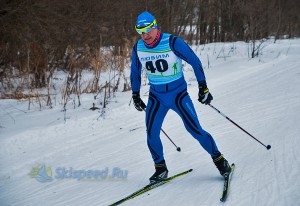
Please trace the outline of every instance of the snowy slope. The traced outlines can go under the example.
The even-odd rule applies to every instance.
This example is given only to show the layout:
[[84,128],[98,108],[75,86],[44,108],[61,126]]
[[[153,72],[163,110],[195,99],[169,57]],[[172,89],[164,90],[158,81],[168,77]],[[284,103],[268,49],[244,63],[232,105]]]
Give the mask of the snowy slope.
[[[230,196],[225,204],[219,201],[222,188],[222,179],[209,156],[185,130],[180,118],[170,110],[162,127],[181,149],[180,154],[162,133],[161,135],[164,145],[165,158],[171,175],[192,168],[193,172],[170,183],[129,201],[123,205],[236,205],[249,206],[256,205],[285,206],[300,205],[300,152],[299,148],[300,118],[300,39],[278,41],[274,44],[267,41],[261,57],[250,60],[247,55],[247,45],[241,42],[222,44],[211,44],[193,48],[206,66],[209,59],[210,67],[205,69],[208,85],[214,97],[212,104],[264,143],[272,146],[271,150],[267,150],[209,107],[197,102],[197,86],[193,73],[187,64],[185,76],[189,84],[188,90],[194,102],[202,126],[213,135],[221,151],[230,162],[235,162],[236,168],[231,186]],[[148,183],[148,179],[154,171],[153,164],[147,148],[143,112],[137,112],[132,105],[128,106],[132,92],[118,93],[108,106],[104,117],[99,117],[101,113],[87,109],[92,105],[93,97],[88,95],[84,96],[82,107],[75,109],[69,108],[67,112],[68,118],[65,124],[61,105],[57,105],[54,109],[34,110],[27,111],[28,102],[20,102],[13,100],[0,100],[0,206],[20,205],[24,206],[39,205],[47,206],[84,205],[108,205],[133,192]],[[46,173],[53,181],[41,183],[28,174],[43,164],[48,168]],[[105,178],[79,180],[74,171],[103,172]],[[225,46],[226,55],[233,44],[236,48],[230,57],[220,58],[219,52]],[[105,172],[111,177],[118,167],[122,172],[124,178],[107,178]],[[70,171],[72,167],[73,172],[71,178],[66,172],[64,178],[59,178],[63,169]],[[147,94],[148,86],[142,86],[142,93]],[[146,101],[148,96],[141,97]]]

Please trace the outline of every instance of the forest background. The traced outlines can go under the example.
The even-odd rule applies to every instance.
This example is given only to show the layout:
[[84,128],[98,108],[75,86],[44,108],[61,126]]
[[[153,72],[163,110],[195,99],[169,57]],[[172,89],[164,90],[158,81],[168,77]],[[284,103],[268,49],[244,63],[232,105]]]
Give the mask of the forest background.
[[[264,40],[272,37],[276,41],[277,39],[299,37],[300,33],[300,1],[288,0],[221,0],[132,0],[122,1],[100,0],[0,0],[0,98],[23,98],[44,97],[47,105],[52,106],[51,96],[53,92],[53,74],[58,71],[63,71],[66,75],[66,79],[63,89],[59,89],[66,105],[70,94],[92,93],[97,94],[108,89],[116,90],[119,85],[120,78],[124,78],[124,91],[130,89],[130,83],[123,70],[130,65],[131,48],[139,37],[134,28],[136,18],[138,14],[146,10],[150,11],[156,18],[161,31],[182,37],[187,43],[199,45],[215,42],[225,42],[244,41],[249,43],[249,58],[256,58],[261,50]],[[100,82],[101,74],[108,70],[114,72],[110,79],[113,79],[114,83],[110,81]],[[82,75],[83,71],[89,71],[94,75],[89,82],[82,82]],[[47,94],[36,91],[40,88],[47,88]]]

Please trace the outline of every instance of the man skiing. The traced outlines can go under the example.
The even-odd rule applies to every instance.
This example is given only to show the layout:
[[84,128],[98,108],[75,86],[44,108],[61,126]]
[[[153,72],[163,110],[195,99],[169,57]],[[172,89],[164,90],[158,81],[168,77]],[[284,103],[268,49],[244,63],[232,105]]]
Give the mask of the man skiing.
[[[209,104],[213,98],[207,87],[205,75],[200,60],[192,50],[181,38],[159,31],[157,25],[155,17],[146,11],[139,15],[136,21],[135,29],[139,33],[141,37],[134,46],[132,52],[131,76],[132,96],[135,108],[139,111],[146,111],[147,144],[153,159],[155,167],[155,172],[149,179],[151,183],[163,180],[168,177],[168,171],[163,153],[163,146],[160,137],[160,131],[165,117],[169,109],[174,110],[182,119],[186,129],[200,144],[211,156],[221,175],[227,177],[231,170],[230,166],[219,150],[212,136],[201,127],[193,104],[187,91],[187,84],[183,76],[182,59],[193,67],[199,85],[198,101],[204,104]],[[147,107],[140,97],[141,73],[143,68],[145,69],[150,83],[150,88]],[[176,65],[176,72],[174,72],[173,65]]]

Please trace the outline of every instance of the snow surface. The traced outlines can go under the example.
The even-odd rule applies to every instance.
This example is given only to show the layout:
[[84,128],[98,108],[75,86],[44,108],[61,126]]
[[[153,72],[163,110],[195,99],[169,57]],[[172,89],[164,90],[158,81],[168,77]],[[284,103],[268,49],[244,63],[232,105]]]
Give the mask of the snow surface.
[[[197,103],[197,84],[191,67],[186,64],[185,77],[189,84],[188,90],[193,100],[202,126],[213,135],[219,148],[228,160],[236,164],[236,169],[232,180],[230,194],[225,204],[219,201],[222,188],[222,180],[210,157],[186,131],[180,118],[170,110],[162,127],[182,150],[178,152],[165,136],[161,135],[170,176],[193,167],[193,172],[124,203],[126,205],[199,205],[280,206],[293,206],[300,205],[300,137],[300,39],[293,40],[267,41],[259,57],[254,59],[248,59],[248,45],[242,42],[228,43],[217,43],[192,47],[203,62],[209,88],[214,97],[212,104],[265,144],[273,146],[269,151],[208,106]],[[133,106],[129,106],[131,92],[116,92],[116,97],[111,99],[103,116],[100,115],[103,110],[89,111],[94,100],[92,95],[82,95],[82,107],[74,109],[70,105],[67,111],[67,119],[65,123],[61,105],[57,104],[53,109],[38,110],[37,106],[28,111],[28,101],[0,100],[0,206],[20,205],[25,206],[39,205],[48,206],[57,206],[108,205],[130,194],[148,183],[148,179],[154,172],[153,163],[147,148],[144,119],[144,113],[136,111]],[[30,177],[29,173],[40,171],[43,164],[47,170],[42,174],[48,174],[52,181],[42,183],[38,181],[38,175]],[[104,172],[103,178],[93,178],[86,173]],[[67,170],[73,169],[72,176],[60,176],[63,168]],[[148,86],[142,86],[143,100],[147,101]],[[86,177],[78,181],[80,169]],[[112,174],[119,168],[123,177]]]

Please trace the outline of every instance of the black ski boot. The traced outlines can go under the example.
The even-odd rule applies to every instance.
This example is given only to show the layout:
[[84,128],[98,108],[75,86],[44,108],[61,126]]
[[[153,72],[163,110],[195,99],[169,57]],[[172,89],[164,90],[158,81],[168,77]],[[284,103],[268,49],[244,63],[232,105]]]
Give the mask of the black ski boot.
[[231,168],[228,162],[223,156],[222,154],[218,155],[217,157],[213,158],[213,161],[218,169],[221,175],[225,178],[227,178],[231,171]]
[[152,183],[159,182],[165,179],[167,179],[168,175],[168,170],[166,165],[165,160],[160,161],[162,162],[156,163],[155,164],[155,168],[156,172],[149,178],[151,184]]

